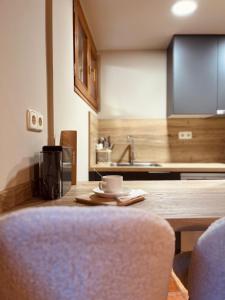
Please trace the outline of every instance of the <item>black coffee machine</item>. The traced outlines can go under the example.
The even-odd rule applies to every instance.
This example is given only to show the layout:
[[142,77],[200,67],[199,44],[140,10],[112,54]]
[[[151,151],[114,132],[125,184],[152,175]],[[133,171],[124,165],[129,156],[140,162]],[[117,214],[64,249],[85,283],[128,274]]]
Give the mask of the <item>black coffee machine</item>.
[[49,200],[57,199],[61,197],[69,190],[71,186],[72,158],[72,150],[70,147],[58,146],[43,146],[40,155],[40,161],[39,165],[40,175],[40,194],[44,199]]

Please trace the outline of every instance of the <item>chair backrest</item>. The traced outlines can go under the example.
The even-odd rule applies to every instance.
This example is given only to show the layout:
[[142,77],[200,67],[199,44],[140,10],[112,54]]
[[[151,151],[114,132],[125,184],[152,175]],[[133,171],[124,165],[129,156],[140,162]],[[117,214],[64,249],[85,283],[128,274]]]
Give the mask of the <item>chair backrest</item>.
[[190,298],[192,300],[225,300],[225,217],[213,223],[199,239],[193,251],[190,265],[188,285]]
[[174,250],[174,234],[172,229],[166,221],[159,217],[133,208],[95,207],[87,208],[54,207],[44,208],[28,209],[14,213],[0,219],[0,299],[15,300],[120,300],[165,300],[167,296],[169,275],[170,275]]

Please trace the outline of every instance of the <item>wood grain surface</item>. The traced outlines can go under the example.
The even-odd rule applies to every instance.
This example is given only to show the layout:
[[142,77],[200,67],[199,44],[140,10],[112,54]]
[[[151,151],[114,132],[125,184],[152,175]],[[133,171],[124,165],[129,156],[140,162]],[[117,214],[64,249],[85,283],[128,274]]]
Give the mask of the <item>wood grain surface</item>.
[[174,272],[172,272],[169,283],[169,291],[167,300],[187,300],[189,299],[188,294],[188,292],[183,285]]
[[179,172],[183,173],[187,172],[200,173],[225,173],[225,163],[160,163],[160,167],[152,167],[128,166],[110,166],[109,164],[105,164],[101,163],[102,164],[97,164],[93,165],[90,167],[90,171],[92,171],[96,170],[100,172],[114,172],[112,173],[119,172],[150,172],[154,173],[161,172]]
[[89,167],[90,167],[96,164],[96,149],[95,145],[97,144],[98,140],[98,127],[99,123],[98,122],[97,115],[90,112],[89,113]]
[[[176,231],[198,231],[206,229],[210,224],[219,218],[225,217],[225,180],[200,180],[190,181],[181,180],[177,181],[128,181],[124,182],[124,187],[130,189],[134,189],[136,188],[145,190],[147,194],[144,201],[135,204],[129,207],[138,208],[161,216],[167,220]],[[93,189],[97,186],[98,182],[84,182],[72,187],[70,191],[61,199],[48,201],[34,199],[16,207],[13,209],[15,210],[28,207],[64,205],[69,206],[83,206],[80,204],[76,203],[75,197],[79,195],[91,193]]]
[[11,187],[10,187],[0,192],[0,213],[12,209],[16,206],[30,200],[32,196],[32,182],[27,182]]
[[[99,119],[99,136],[111,136],[111,140],[115,145],[112,158],[113,161],[119,161],[125,151],[125,155],[123,157],[123,161],[128,161],[129,152],[125,150],[127,145],[127,136],[130,135],[134,137],[135,145],[135,150],[136,160],[141,161],[170,162],[225,162],[225,118],[206,118],[204,119],[174,119],[162,120],[140,119]],[[178,140],[178,133],[181,131],[192,131],[193,136],[192,140]]]
[[89,205],[99,205],[118,206],[129,206],[141,201],[144,201],[145,197],[144,196],[140,196],[131,198],[127,197],[127,196],[119,198],[105,198],[98,196],[95,194],[83,194],[76,197],[77,204],[78,203]]

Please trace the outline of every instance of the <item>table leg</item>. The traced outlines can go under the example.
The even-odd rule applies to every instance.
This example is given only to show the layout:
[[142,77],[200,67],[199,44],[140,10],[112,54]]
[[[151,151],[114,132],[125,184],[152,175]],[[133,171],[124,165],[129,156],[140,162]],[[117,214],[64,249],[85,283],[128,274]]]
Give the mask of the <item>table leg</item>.
[[179,254],[181,251],[181,233],[180,231],[176,231],[175,234],[175,239],[176,237],[175,244],[175,254]]

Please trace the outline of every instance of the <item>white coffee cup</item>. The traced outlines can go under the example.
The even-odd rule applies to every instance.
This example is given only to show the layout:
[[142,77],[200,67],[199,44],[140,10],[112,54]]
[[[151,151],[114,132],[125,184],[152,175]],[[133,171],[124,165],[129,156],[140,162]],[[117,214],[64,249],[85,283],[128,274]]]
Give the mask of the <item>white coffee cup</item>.
[[99,182],[99,186],[100,190],[101,190],[106,193],[118,193],[122,191],[123,180],[123,176],[117,175],[107,175],[102,177],[102,181]]

